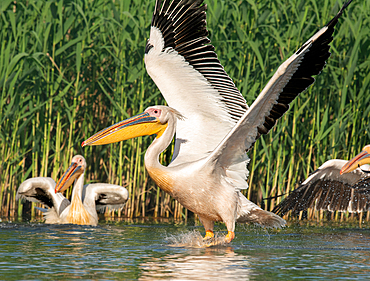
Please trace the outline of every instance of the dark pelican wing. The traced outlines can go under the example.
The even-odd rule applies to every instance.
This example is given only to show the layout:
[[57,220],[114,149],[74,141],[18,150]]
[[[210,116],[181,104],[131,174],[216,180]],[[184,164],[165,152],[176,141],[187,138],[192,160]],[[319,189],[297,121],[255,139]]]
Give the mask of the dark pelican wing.
[[119,209],[125,204],[129,197],[127,189],[121,186],[117,185],[102,183],[96,183],[90,184],[84,186],[82,197],[83,204],[86,206],[91,207],[94,205],[98,211],[107,207],[113,209]]
[[358,168],[354,171],[340,176],[339,171],[347,161],[343,160],[328,160],[314,172],[297,188],[286,198],[278,205],[273,210],[273,212],[280,215],[284,215],[291,210],[295,214],[314,207],[318,210],[323,209],[323,210],[336,211],[360,212],[369,210],[370,206],[370,198],[363,192],[367,184],[367,190],[370,190],[369,186],[370,182],[370,176]]
[[245,112],[248,107],[244,99],[220,63],[212,45],[207,37],[208,33],[206,26],[206,5],[202,4],[204,0],[157,0],[153,16],[150,36],[145,49],[145,62],[148,73],[156,84],[169,105],[180,112],[186,118],[179,120],[176,130],[176,141],[174,158],[184,156],[182,161],[175,159],[180,162],[190,161],[202,158],[215,148]]
[[213,153],[210,157],[210,161],[216,161],[223,167],[227,167],[242,160],[240,157],[244,151],[250,149],[261,134],[267,134],[277,121],[289,108],[290,102],[315,81],[312,75],[318,75],[325,65],[330,55],[329,48],[329,44],[333,38],[334,27],[346,7],[350,4],[352,0],[350,0],[342,7],[338,13],[326,26],[321,29],[313,36],[297,51],[287,60],[282,64],[260,94],[248,110],[241,118],[237,124]]
[[52,178],[48,177],[37,177],[28,179],[21,184],[18,189],[16,196],[17,200],[23,198],[29,201],[41,203],[49,207],[50,208],[55,207],[57,214],[61,214],[66,207],[70,205],[70,201],[65,198],[61,193],[55,193],[55,187],[56,183]]
[[361,194],[363,194],[367,196],[370,203],[370,168],[369,171],[362,171],[365,172],[367,175],[367,177],[355,183],[352,187],[357,192]]

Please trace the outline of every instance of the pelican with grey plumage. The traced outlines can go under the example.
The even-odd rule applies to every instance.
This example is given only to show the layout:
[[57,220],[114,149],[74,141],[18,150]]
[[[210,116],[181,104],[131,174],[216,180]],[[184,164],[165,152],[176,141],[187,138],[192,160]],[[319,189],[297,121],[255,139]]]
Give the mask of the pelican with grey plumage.
[[357,213],[364,212],[370,210],[370,145],[366,145],[359,154],[348,161],[339,159],[328,160],[315,171],[303,182],[294,190],[279,204],[271,211],[280,215],[284,215],[290,211],[294,214],[298,214],[300,211],[304,211],[311,207],[317,210],[321,210]]

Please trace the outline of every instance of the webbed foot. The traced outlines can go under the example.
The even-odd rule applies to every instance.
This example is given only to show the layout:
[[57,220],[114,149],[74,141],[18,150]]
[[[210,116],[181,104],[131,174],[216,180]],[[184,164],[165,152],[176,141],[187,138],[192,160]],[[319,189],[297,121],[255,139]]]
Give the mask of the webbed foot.
[[235,233],[231,231],[228,231],[228,233],[225,237],[224,241],[226,242],[224,243],[230,243],[235,237]]
[[214,238],[214,234],[212,230],[206,230],[206,234],[203,239],[204,240],[208,240]]

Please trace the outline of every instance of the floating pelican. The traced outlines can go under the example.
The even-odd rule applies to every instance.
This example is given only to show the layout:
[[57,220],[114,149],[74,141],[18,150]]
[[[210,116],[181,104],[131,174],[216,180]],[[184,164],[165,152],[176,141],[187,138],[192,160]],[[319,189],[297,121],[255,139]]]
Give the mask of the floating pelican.
[[348,161],[336,159],[327,161],[309,176],[306,180],[278,205],[273,210],[273,212],[282,215],[286,214],[290,209],[295,214],[313,207],[319,210],[339,211],[344,212],[362,212],[370,209],[370,164],[370,145],[366,145],[361,152],[352,159]]
[[[246,166],[249,160],[246,153],[260,136],[268,133],[275,123],[288,109],[291,101],[315,81],[312,76],[320,73],[330,55],[329,46],[335,26],[341,14],[351,1],[347,2],[333,19],[312,37],[295,53],[281,65],[250,108],[220,63],[207,35],[205,6],[202,0],[161,1],[157,0],[155,6],[149,38],[145,50],[145,62],[147,71],[160,90],[170,107],[162,106],[149,107],[143,113],[102,130],[82,143],[82,146],[107,144],[141,136],[156,134],[156,138],[146,151],[145,164],[149,174],[158,186],[176,199],[185,207],[198,215],[206,231],[205,239],[213,238],[214,221],[224,221],[228,231],[225,242],[231,242],[234,237],[235,222],[249,222],[268,227],[282,227],[287,222],[278,216],[262,209],[248,200],[239,190],[248,188],[246,181],[248,173]],[[159,154],[166,149],[176,132],[175,148],[172,161],[166,168],[159,163]]]
[[[86,168],[86,161],[84,157],[80,155],[76,155],[72,159],[71,165],[63,175],[57,184],[51,177],[39,177],[27,179],[19,187],[17,193],[17,198],[24,198],[33,202],[39,202],[49,207],[49,209],[42,209],[44,212],[45,222],[49,224],[65,224],[98,225],[98,216],[96,210],[103,209],[107,207],[116,209],[122,207],[128,199],[128,192],[125,187],[111,184],[99,183],[84,185],[84,172]],[[75,180],[75,184],[72,193],[72,202],[65,198],[61,193],[69,187]]]

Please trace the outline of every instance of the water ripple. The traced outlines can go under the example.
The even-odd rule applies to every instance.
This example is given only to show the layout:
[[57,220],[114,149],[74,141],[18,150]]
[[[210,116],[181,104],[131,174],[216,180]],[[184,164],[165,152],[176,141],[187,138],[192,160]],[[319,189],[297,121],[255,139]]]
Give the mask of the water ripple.
[[[172,279],[179,280],[219,280],[232,279],[243,280],[292,279],[299,278],[308,279],[312,278],[361,280],[370,277],[370,232],[368,228],[321,226],[307,226],[293,225],[280,231],[267,231],[253,227],[237,227],[236,238],[231,244],[206,247],[202,239],[203,229],[193,225],[151,222],[141,223],[130,222],[102,223],[95,227],[68,225],[55,226],[38,223],[12,223],[2,221],[0,225],[0,279],[16,280],[45,279],[82,279],[109,280],[113,279],[132,280]],[[216,227],[216,239],[223,241],[226,232],[222,225]]]

